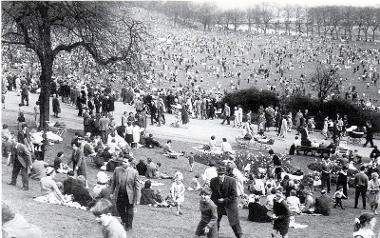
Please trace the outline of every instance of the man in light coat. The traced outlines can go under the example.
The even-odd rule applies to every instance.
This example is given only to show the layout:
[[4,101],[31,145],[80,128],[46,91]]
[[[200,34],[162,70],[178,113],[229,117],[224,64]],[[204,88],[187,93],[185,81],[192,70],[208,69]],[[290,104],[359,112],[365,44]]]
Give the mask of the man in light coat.
[[116,201],[116,207],[118,212],[125,227],[126,231],[132,230],[132,225],[134,214],[134,207],[137,203],[138,199],[138,192],[139,187],[138,178],[138,171],[131,166],[132,159],[128,160],[125,160],[122,166],[116,167],[113,175],[111,189],[111,193]]

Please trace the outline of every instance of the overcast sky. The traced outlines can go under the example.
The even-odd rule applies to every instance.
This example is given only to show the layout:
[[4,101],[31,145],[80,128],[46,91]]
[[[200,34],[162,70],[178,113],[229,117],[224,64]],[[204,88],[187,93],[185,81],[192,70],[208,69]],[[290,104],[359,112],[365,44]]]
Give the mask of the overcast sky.
[[[357,6],[362,7],[367,6],[371,6],[380,7],[380,0],[265,0],[267,1],[261,0],[215,0],[216,4],[223,9],[232,9],[237,8],[242,9],[264,2],[269,2],[276,6],[289,4],[292,5],[310,6],[331,5]],[[211,0],[193,0],[196,2],[208,2]]]

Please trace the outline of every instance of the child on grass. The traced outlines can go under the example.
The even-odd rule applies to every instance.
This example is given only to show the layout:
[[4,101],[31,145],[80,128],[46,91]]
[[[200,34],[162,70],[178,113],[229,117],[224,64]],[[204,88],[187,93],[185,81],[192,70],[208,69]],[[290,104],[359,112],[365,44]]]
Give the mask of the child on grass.
[[106,199],[101,199],[89,210],[97,217],[97,221],[101,223],[103,227],[102,231],[103,235],[104,238],[125,238],[127,237],[126,232],[124,228],[121,224],[117,218],[111,215],[112,207],[112,203]]
[[183,204],[184,200],[185,187],[183,183],[182,184],[182,180],[181,176],[175,176],[175,180],[172,185],[170,190],[172,198],[177,208],[177,216],[182,215],[181,206]]
[[195,233],[195,237],[206,236],[209,238],[216,238],[218,237],[217,214],[217,207],[211,199],[210,200],[211,194],[211,190],[208,188],[203,188],[200,193],[200,198],[201,196],[200,202],[201,220],[198,225]]
[[346,198],[346,197],[343,192],[343,187],[339,186],[337,191],[334,193],[335,203],[334,208],[336,208],[336,206],[340,206],[342,210],[343,208],[344,210],[344,208],[342,204],[342,198]]

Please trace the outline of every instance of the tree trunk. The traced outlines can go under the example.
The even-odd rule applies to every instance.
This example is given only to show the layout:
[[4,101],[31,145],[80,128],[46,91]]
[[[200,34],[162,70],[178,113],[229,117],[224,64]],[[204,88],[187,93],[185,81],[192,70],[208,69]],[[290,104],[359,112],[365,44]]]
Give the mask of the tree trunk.
[[39,101],[40,105],[39,104],[40,110],[40,128],[46,131],[47,127],[47,126],[46,122],[49,121],[50,109],[50,92],[51,82],[52,72],[53,60],[47,59],[42,59],[41,64],[41,75],[40,77],[41,89]]
[[378,27],[374,27],[372,30],[372,40],[374,43],[375,39],[375,35],[377,28]]

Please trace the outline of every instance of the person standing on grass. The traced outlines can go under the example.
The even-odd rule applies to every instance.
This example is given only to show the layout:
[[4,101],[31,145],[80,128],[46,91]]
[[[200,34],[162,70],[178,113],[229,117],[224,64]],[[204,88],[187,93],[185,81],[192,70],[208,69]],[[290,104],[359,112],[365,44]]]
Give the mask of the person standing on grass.
[[330,178],[331,170],[331,165],[327,156],[326,158],[324,158],[322,165],[321,183],[321,189],[324,189],[326,186],[327,188],[327,193],[330,193],[331,183],[331,176]]
[[10,164],[14,165],[13,166],[11,181],[8,185],[16,186],[17,178],[20,172],[21,172],[23,186],[23,190],[29,190],[29,180],[28,175],[30,168],[31,170],[32,159],[31,154],[26,146],[20,143],[16,142],[16,140],[13,136],[10,141],[12,145],[11,156]]
[[222,126],[227,119],[227,125],[231,125],[230,124],[231,110],[227,103],[225,103],[223,113],[223,118],[224,116],[222,123],[221,122]]
[[368,183],[368,201],[370,205],[372,213],[373,212],[376,216],[377,214],[377,209],[380,197],[379,196],[380,188],[380,184],[379,177],[378,173],[375,172],[371,174],[371,179]]
[[374,147],[373,139],[373,135],[374,131],[372,124],[369,122],[367,122],[366,125],[365,130],[366,128],[366,141],[364,145],[362,146],[365,147],[366,147],[369,142],[372,148],[373,147]]
[[138,171],[131,166],[132,159],[129,160],[124,160],[123,165],[115,168],[112,179],[111,190],[112,198],[116,200],[116,208],[119,214],[124,225],[126,231],[132,230],[132,226],[134,214],[134,207],[137,203],[138,189]]
[[176,215],[178,216],[183,214],[181,210],[181,207],[184,201],[184,196],[185,190],[186,190],[184,185],[182,182],[182,176],[177,176],[179,177],[175,177],[175,180],[171,187],[170,193],[171,193],[172,198],[176,205],[177,209],[177,213]]
[[211,195],[211,191],[209,188],[205,188],[201,190],[200,195],[201,199],[200,202],[201,220],[198,225],[195,234],[195,238],[197,238],[201,236],[207,236],[207,238],[217,238],[218,236],[217,215],[217,207],[214,202],[210,199]]
[[211,179],[210,184],[210,188],[212,192],[211,199],[217,206],[218,220],[217,219],[218,229],[220,228],[220,222],[223,216],[223,215],[227,215],[230,225],[233,230],[236,237],[241,238],[243,234],[240,224],[239,217],[237,197],[237,187],[235,179],[228,176],[226,176],[226,167],[222,166],[217,169],[218,177]]
[[354,184],[356,189],[355,192],[355,206],[353,207],[357,208],[359,197],[361,193],[363,205],[363,209],[366,209],[366,194],[368,186],[368,177],[365,173],[365,166],[361,166],[360,168],[360,172],[355,175],[355,180]]
[[58,97],[58,95],[56,94],[53,95],[52,104],[53,112],[55,117],[57,118],[59,117],[58,114],[61,113],[60,103]]

